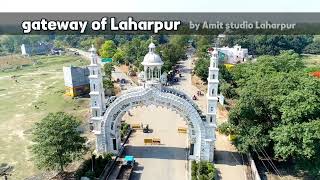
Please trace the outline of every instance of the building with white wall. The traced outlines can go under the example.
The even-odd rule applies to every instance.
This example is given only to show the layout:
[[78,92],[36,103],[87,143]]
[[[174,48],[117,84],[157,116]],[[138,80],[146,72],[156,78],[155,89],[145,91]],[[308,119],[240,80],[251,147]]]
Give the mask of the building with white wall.
[[224,59],[224,63],[229,64],[237,64],[245,62],[249,57],[248,53],[248,49],[246,48],[242,48],[241,46],[237,45],[236,45],[232,47],[225,47],[217,48],[217,49],[219,52],[220,53],[219,56],[223,61]]

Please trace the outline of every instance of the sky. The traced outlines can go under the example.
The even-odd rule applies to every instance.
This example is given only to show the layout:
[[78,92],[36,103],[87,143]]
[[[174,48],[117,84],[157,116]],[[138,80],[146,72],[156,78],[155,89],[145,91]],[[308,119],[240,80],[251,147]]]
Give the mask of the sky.
[[0,12],[320,12],[320,0],[93,0],[89,1],[81,0],[56,0],[52,1],[40,0],[10,0],[0,4]]

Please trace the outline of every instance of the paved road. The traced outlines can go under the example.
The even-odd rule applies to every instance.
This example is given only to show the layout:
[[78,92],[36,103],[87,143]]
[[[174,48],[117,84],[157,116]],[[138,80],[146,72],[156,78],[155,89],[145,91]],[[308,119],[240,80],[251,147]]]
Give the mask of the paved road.
[[[217,139],[215,144],[216,148],[215,153],[215,166],[219,172],[219,176],[221,180],[246,180],[245,172],[246,166],[242,165],[243,161],[241,155],[237,151],[234,146],[233,147],[227,137],[216,132],[216,137]],[[198,90],[198,88],[192,85],[191,79],[192,63],[192,59],[191,57],[184,61],[180,61],[180,66],[183,78],[182,76],[181,81],[177,84],[172,87],[182,90],[190,96],[195,95]],[[195,101],[201,109],[205,112],[206,108],[206,96],[201,96]],[[218,124],[227,121],[227,119],[222,111],[218,111],[217,118]],[[190,57],[192,54],[192,50],[189,53]]]
[[[144,133],[140,130],[133,133],[126,148],[126,154],[135,156],[137,164],[136,164],[131,180],[187,180],[187,167],[188,163],[187,158],[187,152],[186,148],[187,144],[187,134],[180,134],[176,131],[178,127],[187,127],[186,123],[178,114],[165,108],[157,108],[153,106],[137,108],[129,111],[132,116],[125,115],[123,118],[127,123],[132,124],[143,123],[144,125],[148,124],[153,133]],[[144,138],[160,138],[162,144],[158,145],[144,145]],[[112,176],[115,177],[117,173],[116,170]]]

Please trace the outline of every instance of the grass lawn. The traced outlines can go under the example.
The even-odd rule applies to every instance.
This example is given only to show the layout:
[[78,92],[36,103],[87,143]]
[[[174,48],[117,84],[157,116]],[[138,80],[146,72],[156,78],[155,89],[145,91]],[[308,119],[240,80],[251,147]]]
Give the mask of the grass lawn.
[[0,88],[0,163],[7,163],[15,167],[10,179],[22,179],[42,172],[34,166],[29,148],[31,144],[30,137],[30,131],[34,123],[40,120],[50,112],[64,111],[73,114],[82,120],[86,120],[89,110],[88,105],[89,99],[74,99],[64,96],[64,84],[62,67],[70,65],[79,66],[87,65],[87,61],[78,56],[37,56],[27,59],[22,59],[23,65],[19,63],[8,63],[8,60],[0,59]]
[[303,59],[305,63],[306,66],[309,67],[313,68],[314,67],[320,67],[320,55],[303,55]]

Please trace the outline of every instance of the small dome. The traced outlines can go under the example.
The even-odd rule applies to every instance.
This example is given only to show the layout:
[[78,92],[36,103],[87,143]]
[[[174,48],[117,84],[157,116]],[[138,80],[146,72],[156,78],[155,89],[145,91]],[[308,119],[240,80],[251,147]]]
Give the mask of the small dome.
[[148,47],[150,49],[151,48],[155,49],[155,47],[156,47],[154,43],[151,42]]
[[163,65],[163,62],[161,58],[158,54],[155,53],[155,45],[154,43],[150,43],[148,47],[149,47],[149,51],[144,57],[144,59],[142,63],[141,64],[145,66],[159,66]]
[[151,52],[150,52],[146,54],[142,63],[142,65],[163,65],[163,62],[159,55],[155,53]]

